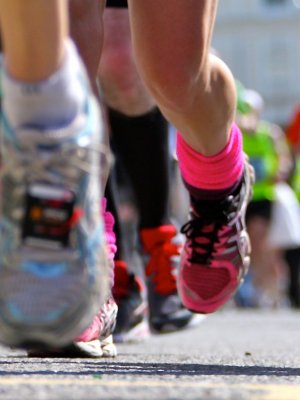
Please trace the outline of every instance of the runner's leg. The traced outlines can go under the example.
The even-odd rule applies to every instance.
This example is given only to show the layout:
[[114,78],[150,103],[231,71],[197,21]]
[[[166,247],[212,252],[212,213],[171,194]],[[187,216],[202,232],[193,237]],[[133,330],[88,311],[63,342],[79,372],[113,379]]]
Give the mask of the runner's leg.
[[226,302],[237,288],[249,264],[250,243],[245,228],[244,220],[245,208],[250,196],[252,176],[250,168],[244,160],[240,130],[233,123],[236,96],[234,80],[230,71],[221,60],[209,53],[211,39],[217,6],[217,1],[205,1],[191,0],[184,2],[180,0],[164,1],[163,8],[160,0],[129,0],[129,5],[134,46],[137,63],[141,74],[157,103],[165,115],[178,129],[177,152],[181,172],[186,186],[190,192],[192,209],[191,219],[181,230],[186,234],[187,240],[182,257],[182,262],[179,278],[179,288],[184,304],[192,310],[205,313],[214,311]]

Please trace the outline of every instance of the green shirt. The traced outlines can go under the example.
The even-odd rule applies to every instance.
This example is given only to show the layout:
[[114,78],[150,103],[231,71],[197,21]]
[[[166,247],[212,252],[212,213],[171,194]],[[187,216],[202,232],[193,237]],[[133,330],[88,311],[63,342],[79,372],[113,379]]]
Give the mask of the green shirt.
[[278,168],[278,157],[274,140],[271,135],[271,130],[270,125],[266,122],[260,122],[255,133],[249,133],[242,131],[243,135],[243,144],[244,152],[250,157],[250,164],[254,167],[255,171],[256,179],[253,190],[253,201],[264,200],[268,200],[273,201],[275,196],[275,180]]

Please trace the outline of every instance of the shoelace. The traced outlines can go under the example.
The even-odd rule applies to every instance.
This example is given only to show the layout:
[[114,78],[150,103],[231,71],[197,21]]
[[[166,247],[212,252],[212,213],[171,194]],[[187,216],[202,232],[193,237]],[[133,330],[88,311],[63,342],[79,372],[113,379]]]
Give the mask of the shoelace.
[[173,243],[169,240],[161,243],[157,243],[155,247],[151,250],[150,259],[146,268],[146,272],[147,276],[153,276],[153,281],[156,291],[161,294],[165,295],[176,291],[176,279],[172,271],[173,270],[171,257],[179,257],[179,249],[177,245]]
[[[91,172],[91,164],[87,161],[89,152],[96,152],[101,154],[102,171],[107,172],[111,164],[111,153],[109,147],[99,141],[88,144],[85,141],[89,139],[82,136],[77,139],[83,141],[82,148],[73,142],[73,132],[83,129],[86,123],[86,115],[80,114],[72,122],[69,127],[65,127],[58,129],[41,132],[31,127],[20,128],[20,132],[18,136],[17,147],[13,143],[11,144],[14,148],[5,159],[4,170],[12,171],[12,166],[15,176],[24,176],[24,168],[30,177],[30,180],[49,180],[53,184],[57,178],[59,184],[59,175],[66,177],[70,180],[76,182],[78,175],[78,171]],[[5,131],[10,132],[10,127],[5,115],[2,114],[2,122],[5,127]],[[99,166],[94,166],[98,171]],[[10,151],[10,145],[6,150]],[[67,165],[64,161],[68,159]],[[11,140],[8,135],[8,142]]]
[[[205,207],[203,207],[202,214],[199,215],[192,211],[191,214],[191,219],[181,227],[181,233],[185,234],[188,240],[190,240],[190,246],[192,249],[192,253],[189,259],[190,263],[196,263],[208,265],[216,249],[221,242],[221,237],[220,233],[223,228],[227,227],[229,223],[235,215],[240,199],[240,194],[239,191],[237,195],[230,195],[217,205],[213,205],[205,203]],[[201,210],[201,202],[199,208]]]
[[[56,179],[59,184],[59,177],[62,176],[67,177],[68,181],[76,183],[76,179],[79,171],[91,172],[91,168],[85,161],[86,156],[82,154],[92,150],[96,151],[95,149],[89,148],[80,149],[80,155],[78,149],[74,145],[68,144],[62,144],[57,150],[47,151],[47,149],[41,150],[34,146],[27,146],[17,153],[13,151],[4,166],[4,173],[6,170],[11,171],[12,166],[15,168],[14,175],[24,175],[24,170],[30,176],[30,180],[38,180],[54,182]],[[65,159],[68,159],[68,164],[66,165]]]

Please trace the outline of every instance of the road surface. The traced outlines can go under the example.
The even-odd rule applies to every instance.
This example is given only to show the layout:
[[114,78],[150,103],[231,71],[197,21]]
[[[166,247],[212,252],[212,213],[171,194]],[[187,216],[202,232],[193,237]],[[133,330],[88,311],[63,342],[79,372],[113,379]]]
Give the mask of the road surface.
[[288,310],[274,311],[247,311],[225,310],[208,317],[195,328],[171,334],[153,336],[144,343],[118,345],[119,355],[116,359],[41,359],[27,358],[24,352],[0,348],[0,400],[100,400],[200,400],[300,400],[300,312]]

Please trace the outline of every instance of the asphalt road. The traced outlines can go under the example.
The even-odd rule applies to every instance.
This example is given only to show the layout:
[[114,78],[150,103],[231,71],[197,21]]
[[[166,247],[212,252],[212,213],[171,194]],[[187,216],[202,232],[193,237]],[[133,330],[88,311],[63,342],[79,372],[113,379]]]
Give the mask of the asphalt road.
[[300,313],[285,310],[274,312],[225,310],[209,317],[195,328],[172,334],[153,336],[144,343],[118,345],[119,354],[116,359],[39,359],[27,358],[25,353],[0,347],[0,400],[55,400],[59,399],[70,400],[149,400],[180,400],[184,399],[233,400],[300,400]]

